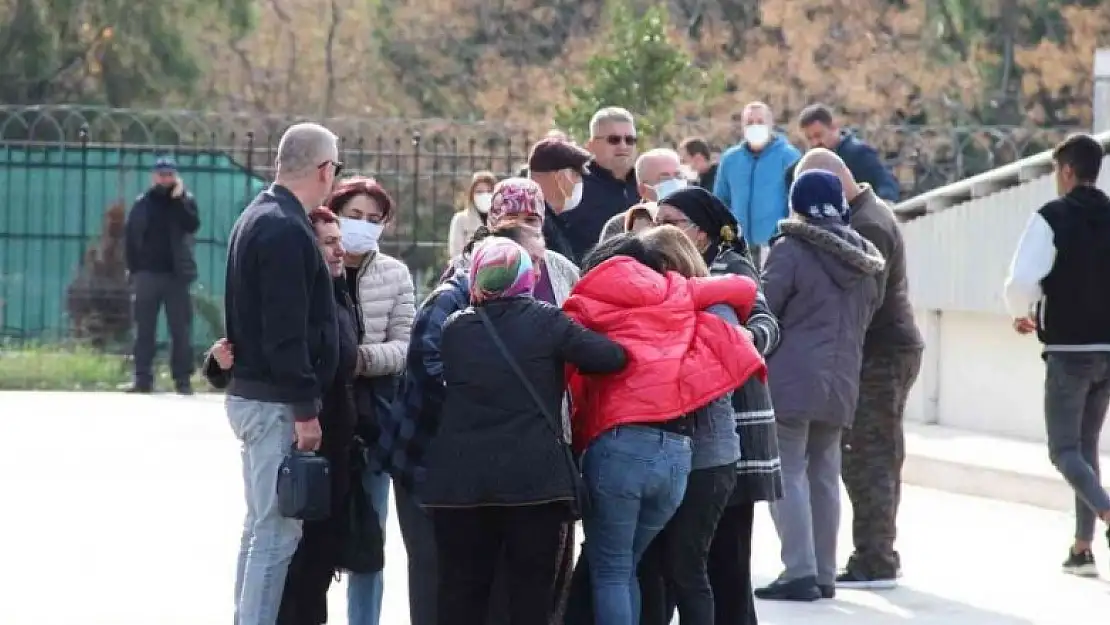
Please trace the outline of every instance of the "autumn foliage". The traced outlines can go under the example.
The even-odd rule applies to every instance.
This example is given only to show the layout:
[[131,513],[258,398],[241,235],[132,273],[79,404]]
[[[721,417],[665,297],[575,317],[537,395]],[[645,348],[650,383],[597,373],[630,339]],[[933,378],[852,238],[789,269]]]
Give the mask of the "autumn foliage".
[[[838,108],[846,123],[870,130],[929,126],[933,132],[988,126],[1085,128],[1090,126],[1093,50],[1110,44],[1110,2],[1093,0],[375,0],[183,0],[173,3],[132,3],[110,0],[84,4],[83,22],[49,9],[51,0],[0,0],[0,57],[11,60],[0,71],[0,104],[76,103],[138,108],[171,108],[265,116],[355,117],[384,125],[389,120],[442,119],[540,135],[588,79],[591,62],[611,52],[617,35],[610,16],[617,4],[637,16],[655,8],[667,16],[668,40],[690,63],[690,77],[710,75],[721,85],[704,98],[683,80],[664,129],[669,136],[702,133],[721,145],[737,137],[732,119],[748,100],[768,101],[785,127],[805,104],[820,100]],[[901,137],[874,139],[888,153],[962,151],[960,144],[982,143],[986,138],[948,136],[948,146],[909,145]]]

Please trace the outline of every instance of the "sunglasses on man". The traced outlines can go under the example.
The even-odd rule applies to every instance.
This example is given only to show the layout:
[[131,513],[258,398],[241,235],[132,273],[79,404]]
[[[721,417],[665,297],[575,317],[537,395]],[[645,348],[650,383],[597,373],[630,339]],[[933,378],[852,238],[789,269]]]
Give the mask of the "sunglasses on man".
[[638,137],[634,135],[609,135],[605,137],[605,141],[610,145],[615,146],[619,145],[623,142],[626,146],[635,146],[638,142]]

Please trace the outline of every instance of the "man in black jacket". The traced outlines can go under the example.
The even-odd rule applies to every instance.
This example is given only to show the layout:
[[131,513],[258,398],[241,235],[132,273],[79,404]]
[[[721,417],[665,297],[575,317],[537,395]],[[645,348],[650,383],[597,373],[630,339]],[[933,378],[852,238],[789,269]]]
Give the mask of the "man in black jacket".
[[228,389],[227,410],[230,425],[241,442],[247,515],[237,569],[235,622],[239,625],[274,625],[289,564],[301,536],[301,522],[281,516],[276,493],[278,470],[291,445],[302,451],[316,451],[322,438],[318,419],[322,389],[330,386],[338,365],[338,334],[332,282],[306,213],[324,202],[341,168],[335,135],[321,125],[305,123],[292,126],[285,132],[278,146],[275,183],[248,206],[233,226],[228,247],[225,301],[228,342],[234,346],[235,364]]
[[632,114],[623,108],[607,107],[596,112],[590,123],[590,139],[586,146],[594,160],[586,174],[582,177],[580,190],[569,198],[559,210],[559,218],[564,225],[569,242],[574,254],[572,260],[578,261],[595,246],[607,221],[640,201],[634,166],[638,156],[637,147],[639,139]]
[[177,393],[191,394],[190,376],[193,369],[191,341],[192,307],[189,289],[197,274],[193,250],[193,238],[200,225],[196,203],[180,178],[173,159],[163,157],[158,159],[154,169],[152,187],[137,198],[127,216],[125,228],[125,254],[133,295],[133,313],[136,332],[133,346],[134,382],[129,392],[150,393],[154,388],[153,361],[155,355],[157,322],[160,309],[165,306],[171,342],[171,371]]

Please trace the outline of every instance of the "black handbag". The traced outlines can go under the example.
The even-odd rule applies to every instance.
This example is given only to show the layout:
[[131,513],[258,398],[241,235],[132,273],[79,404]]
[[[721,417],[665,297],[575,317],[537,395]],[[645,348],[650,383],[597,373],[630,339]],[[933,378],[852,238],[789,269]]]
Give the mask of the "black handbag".
[[478,307],[476,313],[489,334],[492,341],[532,399],[540,411],[545,423],[555,438],[563,454],[574,490],[574,499],[571,511],[575,519],[580,519],[588,513],[590,505],[589,492],[582,477],[581,471],[574,457],[571,447],[565,440],[559,425],[561,421],[556,419],[547,409],[537,391],[506,347],[495,327],[483,309]]
[[388,415],[397,392],[399,376],[393,375],[368,377],[357,377],[352,381],[353,394],[357,415],[356,432],[367,444],[371,445],[380,438],[381,431],[382,415]]
[[384,538],[377,514],[362,485],[362,475],[366,468],[365,442],[357,438],[351,450],[351,487],[347,498],[344,503],[343,518],[339,520],[339,551],[337,555],[336,568],[353,573],[376,573],[384,569]]
[[331,513],[331,467],[327,459],[313,452],[298,451],[294,448],[283,460],[279,468],[277,486],[277,494],[280,514],[284,517],[309,521],[316,521],[328,518]]

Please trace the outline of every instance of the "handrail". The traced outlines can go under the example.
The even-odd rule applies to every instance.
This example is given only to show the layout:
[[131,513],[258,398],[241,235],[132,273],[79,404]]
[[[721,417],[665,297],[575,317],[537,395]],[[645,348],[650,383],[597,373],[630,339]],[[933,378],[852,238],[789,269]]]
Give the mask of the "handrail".
[[[902,221],[909,221],[931,213],[941,211],[966,201],[988,195],[1024,183],[1052,172],[1052,150],[1050,149],[969,178],[943,186],[899,203],[893,209],[897,217]],[[1094,135],[1106,151],[1110,153],[1110,131]]]

